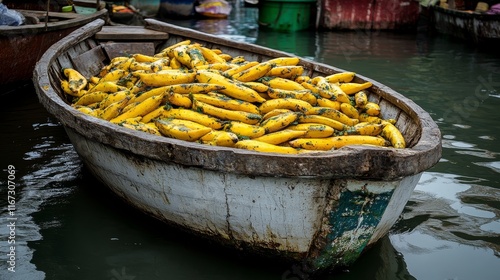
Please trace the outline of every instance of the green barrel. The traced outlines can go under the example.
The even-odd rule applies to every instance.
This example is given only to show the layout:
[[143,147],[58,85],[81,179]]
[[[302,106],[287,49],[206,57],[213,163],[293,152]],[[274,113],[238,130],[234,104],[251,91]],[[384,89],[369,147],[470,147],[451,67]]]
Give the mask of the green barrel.
[[259,14],[258,18],[259,26],[263,28],[267,28],[272,30],[283,31],[287,32],[292,31],[304,30],[310,28],[313,24],[316,12],[316,0],[262,0],[259,6]]

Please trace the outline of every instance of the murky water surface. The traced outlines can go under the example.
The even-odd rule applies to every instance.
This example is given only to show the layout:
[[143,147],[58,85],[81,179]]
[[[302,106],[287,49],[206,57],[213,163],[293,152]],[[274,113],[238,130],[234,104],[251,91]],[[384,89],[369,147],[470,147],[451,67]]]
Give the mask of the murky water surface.
[[[324,279],[497,279],[500,274],[500,99],[500,55],[496,52],[475,48],[445,37],[416,34],[409,35],[378,32],[311,32],[279,33],[259,30],[256,22],[257,14],[254,9],[236,7],[236,12],[227,20],[179,21],[175,23],[233,39],[271,47],[358,73],[384,83],[412,99],[430,113],[441,129],[443,136],[443,158],[436,166],[424,173],[400,220],[389,235],[378,243],[348,270],[325,276]],[[297,267],[236,253],[188,236],[151,220],[118,200],[88,174],[72,147],[62,127],[39,105],[32,86],[28,85],[2,98],[0,105],[1,172],[0,209],[1,218],[0,233],[0,279],[281,279],[308,279]],[[9,164],[15,167],[15,211],[13,216],[8,214],[7,185]],[[15,220],[16,273],[8,272],[9,224]]]

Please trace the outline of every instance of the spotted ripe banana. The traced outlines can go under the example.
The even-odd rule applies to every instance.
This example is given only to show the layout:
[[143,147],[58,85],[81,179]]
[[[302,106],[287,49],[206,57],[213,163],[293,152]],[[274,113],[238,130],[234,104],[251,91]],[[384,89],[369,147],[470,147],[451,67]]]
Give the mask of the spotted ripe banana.
[[280,89],[292,91],[303,90],[305,89],[302,85],[292,80],[284,78],[276,77],[264,77],[259,80],[259,81],[273,89]]
[[316,96],[312,94],[309,90],[294,90],[276,89],[270,88],[267,92],[269,96],[270,97],[276,99],[283,98],[281,99],[287,98],[291,98],[305,101],[313,106],[317,104],[317,100]]
[[263,122],[259,125],[265,129],[266,133],[270,133],[281,130],[285,128],[289,125],[294,122],[299,118],[300,114],[300,113],[295,112],[291,112],[283,113],[269,118],[263,121]]
[[260,78],[264,76],[273,67],[273,63],[263,62],[258,64],[240,72],[232,76],[234,80],[235,79],[241,82],[248,82],[255,81]]
[[257,106],[249,102],[233,99],[223,95],[192,94],[193,98],[199,101],[218,107],[225,109],[238,111],[242,111],[255,114],[260,114],[260,110]]
[[271,76],[283,78],[293,80],[297,79],[295,78],[302,75],[305,69],[301,66],[276,66],[271,69],[266,75],[267,76]]
[[269,112],[275,109],[288,109],[294,111],[305,112],[314,107],[311,104],[305,101],[293,98],[278,98],[276,99],[271,99],[266,101],[259,106],[260,111],[264,114]]
[[332,108],[338,110],[340,110],[340,105],[342,104],[338,101],[336,101],[328,99],[322,97],[318,97],[320,98],[317,98],[317,106],[321,107],[325,107]]
[[226,63],[226,61],[220,57],[212,50],[208,48],[204,47],[200,47],[200,50],[206,61],[211,64],[218,63]]
[[88,93],[96,92],[100,92],[113,93],[118,91],[127,90],[127,88],[126,87],[120,86],[113,82],[106,81],[106,82],[99,83],[93,87],[89,89]]
[[143,101],[135,105],[126,111],[122,113],[116,117],[110,120],[113,123],[119,123],[125,120],[125,119],[132,118],[140,116],[144,116],[149,113],[158,108],[163,98],[163,94],[150,97]]
[[383,124],[372,123],[366,122],[361,122],[347,129],[338,132],[337,135],[366,135],[375,136],[380,135],[384,126]]
[[349,117],[354,119],[358,119],[359,117],[359,111],[353,106],[349,103],[341,103],[340,106],[340,111]]
[[232,121],[224,125],[223,130],[226,131],[234,133],[239,137],[242,138],[250,138],[250,139],[259,137],[265,134],[266,132],[264,128],[260,126],[256,125],[252,125],[236,121]]
[[241,72],[259,64],[259,62],[255,61],[250,61],[240,65],[227,70],[223,72],[224,75],[230,77],[231,77]]
[[206,134],[199,139],[200,142],[204,144],[215,146],[233,147],[239,140],[238,136],[232,132],[224,131],[212,130],[212,131]]
[[350,126],[333,119],[319,115],[304,115],[299,118],[298,123],[314,123],[323,124],[333,128],[336,130],[341,131],[348,129]]
[[356,107],[363,109],[366,105],[368,103],[368,99],[367,94],[363,91],[358,91],[354,96],[354,100]]
[[275,67],[284,66],[296,66],[300,61],[301,60],[297,57],[279,57],[266,61],[269,63],[274,64]]
[[71,91],[76,93],[85,88],[86,87],[88,82],[86,78],[80,73],[76,70],[72,68],[63,68],[63,73],[66,77],[68,79],[69,87]]
[[113,93],[108,94],[105,99],[100,102],[99,107],[101,108],[105,108],[112,104],[113,103],[120,101],[126,98],[127,97],[129,97],[130,100],[132,97],[132,96],[128,90],[122,90],[124,91],[120,91]]
[[75,92],[70,88],[70,84],[69,84],[68,80],[62,80],[60,81],[61,87],[65,93],[75,97],[80,97],[85,94],[84,90],[80,90],[76,92]]
[[331,127],[324,124],[312,123],[300,123],[300,124],[288,126],[287,129],[299,131],[303,131],[307,132],[305,134],[300,137],[304,138],[324,138],[329,137],[333,135],[335,131],[334,128]]
[[376,103],[372,102],[367,102],[363,108],[363,110],[361,110],[371,116],[379,116],[381,111],[381,110],[380,106]]
[[148,86],[155,87],[159,87],[169,85],[190,83],[194,82],[196,73],[194,72],[185,72],[177,70],[165,70],[155,73],[134,73],[134,75],[138,76],[143,83]]
[[349,95],[352,94],[356,93],[360,91],[371,87],[372,85],[372,83],[368,81],[367,82],[361,83],[340,83],[340,85],[339,85],[343,92],[344,92]]
[[346,83],[350,82],[354,79],[355,75],[355,72],[339,72],[341,73],[337,73],[330,75],[326,76],[325,79],[330,83]]
[[285,147],[254,140],[240,140],[233,146],[236,148],[244,149],[261,152],[275,153],[290,154],[298,154],[297,150],[291,147]]
[[322,107],[313,107],[311,108],[304,113],[307,115],[318,115],[330,118],[334,120],[338,121],[347,125],[352,126],[358,123],[359,121],[358,119],[354,119],[349,117],[340,111],[332,108]]
[[99,92],[94,92],[88,93],[78,98],[78,100],[73,104],[76,105],[88,105],[101,102],[102,101],[108,96],[108,94],[104,92]]
[[287,129],[289,128],[281,130],[274,132],[265,134],[265,135],[252,139],[258,141],[259,141],[271,144],[278,145],[299,137],[303,137],[307,132],[308,131],[298,130]]
[[223,93],[234,98],[249,102],[256,102],[261,103],[267,100],[263,98],[254,90],[244,86],[243,84],[236,81],[232,81],[217,73],[211,72],[205,70],[201,70],[196,72],[196,81],[203,83],[211,83],[219,85],[225,87],[219,91]]
[[384,122],[384,127],[382,130],[381,134],[385,139],[389,140],[394,148],[405,148],[406,146],[406,142],[402,134],[398,128],[394,125],[388,122]]
[[221,108],[202,102],[198,101],[195,98],[193,101],[193,110],[210,115],[223,120],[231,120],[243,122],[249,124],[257,124],[262,118],[260,114],[249,113],[242,111],[237,111],[229,110]]
[[[214,117],[198,112],[194,111],[190,109],[178,108],[172,108],[160,107],[163,108],[154,118],[170,118],[181,119],[190,121],[198,123],[205,126],[213,129],[218,130],[222,129],[224,123],[220,120]],[[149,121],[151,116],[146,115],[144,121]]]
[[161,134],[167,137],[186,141],[190,141],[192,142],[197,140],[211,131],[213,130],[209,127],[201,128],[192,128],[186,125],[187,120],[183,123],[177,123],[172,120],[166,119],[155,119],[154,122]]
[[387,146],[387,142],[384,138],[380,137],[360,135],[350,135],[348,136],[336,136],[324,138],[300,138],[289,141],[290,146],[309,150],[325,150],[338,149],[345,146],[352,145],[366,145],[383,146],[383,147]]
[[123,108],[126,106],[130,97],[127,97],[115,102],[105,107],[104,108],[99,116],[101,118],[108,121],[118,116]]

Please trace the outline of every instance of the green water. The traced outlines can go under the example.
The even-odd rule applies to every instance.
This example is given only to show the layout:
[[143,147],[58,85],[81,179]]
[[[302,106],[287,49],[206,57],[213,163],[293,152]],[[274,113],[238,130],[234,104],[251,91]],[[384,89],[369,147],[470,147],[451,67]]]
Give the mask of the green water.
[[[281,50],[358,73],[381,82],[410,98],[430,113],[441,129],[443,136],[443,158],[436,166],[424,173],[406,208],[402,218],[388,235],[367,252],[349,269],[321,277],[328,279],[497,279],[500,272],[500,146],[500,54],[491,50],[480,49],[446,37],[421,34],[398,34],[379,32],[312,32],[278,33],[259,30],[255,20],[255,9],[239,8],[228,20],[190,20],[177,23],[236,40],[254,43]],[[0,279],[259,279],[311,279],[297,266],[232,251],[190,236],[152,220],[124,204],[112,195],[86,171],[71,145],[62,127],[39,105],[32,86],[28,85],[2,98],[0,105],[1,168],[0,213]],[[16,273],[8,272],[8,218],[16,217]],[[9,165],[15,166],[16,206],[15,216],[9,216],[7,210],[7,170]]]

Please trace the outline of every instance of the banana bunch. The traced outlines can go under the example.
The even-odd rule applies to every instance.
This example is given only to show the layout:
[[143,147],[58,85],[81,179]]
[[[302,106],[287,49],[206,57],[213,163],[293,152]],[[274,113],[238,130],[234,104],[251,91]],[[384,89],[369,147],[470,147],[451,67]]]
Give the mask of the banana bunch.
[[234,57],[217,49],[210,49],[186,39],[170,46],[152,56],[137,54],[113,58],[96,76],[86,78],[75,69],[65,68],[62,73],[65,78],[60,81],[63,90],[74,108],[85,114],[128,128],[152,134],[210,145],[230,147],[266,152],[293,154],[315,151],[327,151],[349,145],[370,145],[399,148],[406,148],[405,138],[395,125],[395,119],[381,119],[381,109],[378,104],[369,100],[366,90],[372,86],[371,82],[354,83],[355,72],[344,72],[323,76],[311,77],[305,74],[298,57],[280,57],[260,62],[247,60],[241,56]]

